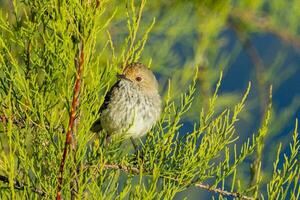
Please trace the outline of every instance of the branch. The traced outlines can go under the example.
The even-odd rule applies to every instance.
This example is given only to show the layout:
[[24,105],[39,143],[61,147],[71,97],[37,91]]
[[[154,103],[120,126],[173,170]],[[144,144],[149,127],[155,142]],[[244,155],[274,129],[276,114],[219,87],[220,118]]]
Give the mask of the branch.
[[212,192],[217,193],[222,195],[231,197],[238,198],[245,200],[254,200],[254,198],[247,196],[240,194],[242,193],[235,192],[231,192],[224,190],[220,188],[215,188],[207,184],[201,183],[195,183],[195,186],[202,189]]
[[[247,196],[243,195],[240,193],[236,192],[232,192],[224,190],[220,188],[215,188],[207,184],[202,183],[198,182],[199,183],[194,183],[194,186],[212,192],[220,194],[226,196],[243,199],[244,200],[254,200],[254,198]],[[106,164],[102,167],[105,169],[109,169],[120,170],[126,173],[138,174],[142,171],[140,169],[135,167],[131,167],[119,164]],[[174,181],[178,182],[178,179],[171,177],[161,177],[163,178],[167,178]],[[146,172],[148,171],[143,171]]]
[[[233,29],[238,39],[243,46],[250,59],[251,59],[254,66],[255,75],[258,85],[258,93],[261,113],[262,117],[261,122],[262,123],[269,111],[271,103],[271,95],[272,97],[271,90],[272,90],[270,87],[270,94],[268,99],[266,89],[267,91],[266,85],[265,72],[265,68],[263,60],[260,56],[255,46],[252,42],[246,31],[242,29],[239,23],[235,22],[235,20],[230,18],[228,21],[229,26]],[[254,187],[254,195],[256,198],[259,187],[260,182],[259,177],[261,173],[261,163],[262,157],[264,136],[261,136],[257,147],[256,156],[254,160],[251,165],[251,178],[250,185]]]
[[[240,194],[242,193],[234,192],[230,192],[219,188],[215,188],[207,184],[202,183],[198,182],[199,183],[194,183],[194,186],[205,190],[219,194],[226,196],[243,199],[244,200],[254,200],[254,198],[247,196]],[[102,167],[106,170],[111,169],[116,170],[120,170],[126,173],[137,174],[139,174],[141,170],[140,169],[135,167],[131,167],[119,164],[106,164]],[[20,190],[24,190],[24,188],[29,186],[24,184],[17,181],[14,184],[16,189]],[[42,196],[45,196],[46,194],[43,190],[32,187],[29,189],[34,192]],[[9,179],[7,177],[3,176],[0,175],[0,181],[7,183],[9,183]],[[174,181],[179,181],[175,178],[169,177],[161,177],[163,178],[167,178]]]
[[271,21],[268,17],[264,16],[265,17],[259,17],[254,13],[250,11],[243,10],[237,9],[235,9],[231,12],[230,17],[241,20],[247,22],[256,27],[263,30],[264,31],[272,34],[279,38],[283,41],[291,45],[296,49],[300,49],[300,37],[295,35],[292,35],[289,30],[279,28],[271,23]]
[[266,82],[264,74],[265,68],[264,63],[257,50],[250,39],[244,29],[243,31],[242,28],[234,19],[229,19],[228,23],[232,28],[241,44],[242,44],[246,52],[254,65],[255,75],[258,85],[258,91],[260,100],[260,104],[261,114],[265,113],[268,102],[268,99],[266,95]]
[[[46,194],[43,190],[35,188],[36,187],[30,187],[27,185],[16,180],[15,182],[14,180],[14,188],[18,190],[23,190],[26,188],[24,187],[29,187],[31,191],[41,196],[45,196]],[[3,183],[8,183],[9,185],[9,178],[4,176],[0,175],[0,181],[5,182]]]
[[76,114],[76,110],[78,106],[79,102],[79,97],[80,89],[81,79],[84,63],[84,45],[82,40],[81,43],[79,51],[79,60],[77,64],[77,71],[75,83],[74,87],[74,91],[72,103],[68,128],[66,136],[66,139],[62,158],[59,170],[58,180],[57,189],[57,195],[56,200],[61,200],[61,193],[63,177],[64,170],[64,166],[66,161],[68,150],[72,141],[72,136],[74,129]]

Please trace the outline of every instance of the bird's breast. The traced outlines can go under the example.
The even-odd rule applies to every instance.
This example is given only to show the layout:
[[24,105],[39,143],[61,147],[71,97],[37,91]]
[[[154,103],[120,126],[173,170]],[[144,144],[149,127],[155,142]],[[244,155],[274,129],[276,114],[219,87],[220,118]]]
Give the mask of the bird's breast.
[[104,129],[110,134],[124,134],[131,137],[140,137],[145,134],[153,125],[159,117],[160,113],[160,99],[159,95],[150,96],[148,95],[144,95],[140,90],[122,85],[114,93],[108,106],[101,114],[101,124]]

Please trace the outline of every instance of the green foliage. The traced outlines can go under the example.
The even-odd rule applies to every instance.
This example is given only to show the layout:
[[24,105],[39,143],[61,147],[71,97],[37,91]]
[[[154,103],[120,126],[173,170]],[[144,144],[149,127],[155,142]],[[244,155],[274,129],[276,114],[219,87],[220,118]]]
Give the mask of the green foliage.
[[[283,29],[288,29],[291,37],[297,34],[298,26],[295,20],[300,17],[293,12],[284,18],[288,23],[280,24],[278,18],[282,0],[271,3],[267,1],[176,1],[176,3],[155,1],[146,4],[146,0],[121,2],[117,1],[54,1],[25,0],[12,2],[3,6],[11,9],[1,11],[0,26],[0,118],[0,195],[1,199],[53,199],[57,193],[58,177],[70,115],[75,80],[78,75],[76,70],[80,61],[80,51],[84,52],[84,66],[72,142],[64,168],[62,194],[65,199],[172,199],[181,195],[188,196],[184,191],[189,191],[193,188],[216,192],[220,199],[229,196],[239,198],[298,199],[300,194],[299,138],[296,124],[289,153],[283,153],[283,166],[279,165],[282,153],[280,145],[274,164],[274,172],[268,176],[263,175],[263,154],[266,140],[283,128],[284,124],[291,118],[293,112],[286,112],[278,116],[280,123],[274,124],[271,116],[281,112],[272,109],[271,102],[266,103],[263,94],[260,102],[250,97],[250,82],[244,93],[219,94],[223,75],[219,67],[228,67],[242,47],[237,44],[232,52],[220,52],[220,48],[224,46],[224,39],[219,35],[228,26],[235,26],[238,21],[241,27],[234,27],[238,31],[242,28],[242,38],[247,40],[248,32],[268,31],[283,35],[273,28],[277,26]],[[110,144],[105,144],[105,133],[94,134],[90,132],[91,123],[99,117],[97,112],[103,101],[105,94],[115,80],[114,76],[126,63],[141,60],[160,74],[161,89],[164,99],[164,110],[160,120],[146,136],[139,141],[139,150],[135,153],[129,141],[114,141]],[[258,131],[249,138],[245,137],[246,130],[240,129],[241,119],[251,121],[251,110],[262,104],[263,116]],[[263,81],[254,81],[255,89],[264,88],[281,68],[284,58],[278,58],[263,74]],[[251,17],[263,12],[268,4],[270,21],[266,24],[261,24]],[[174,50],[176,45],[181,45],[184,50],[191,52],[188,59],[183,61],[179,53]],[[245,176],[242,173],[251,158],[255,160],[251,166],[252,171]],[[193,122],[193,130],[187,132],[182,128],[187,119]],[[278,82],[286,80],[294,71],[287,71]],[[299,101],[295,100],[287,110],[299,107]],[[290,3],[295,10],[299,4],[296,0]],[[228,68],[223,68],[225,75]],[[189,40],[192,36],[196,40]],[[280,86],[275,84],[274,89]]]
[[[300,146],[298,138],[298,119],[295,125],[295,128],[293,136],[293,140],[290,144],[290,155],[285,154],[283,155],[284,163],[282,169],[278,169],[279,162],[280,156],[281,145],[279,146],[276,160],[273,165],[274,165],[274,170],[272,179],[268,185],[268,199],[284,199],[288,198],[293,199],[299,199],[299,179],[300,173],[299,156]],[[287,195],[290,194],[290,197]]]

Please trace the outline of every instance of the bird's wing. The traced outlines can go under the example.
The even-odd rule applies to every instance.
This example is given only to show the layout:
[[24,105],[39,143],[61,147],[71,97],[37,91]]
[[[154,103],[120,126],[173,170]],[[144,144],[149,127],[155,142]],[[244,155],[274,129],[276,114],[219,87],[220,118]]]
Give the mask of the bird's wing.
[[100,121],[102,111],[106,109],[108,106],[111,100],[113,93],[114,95],[115,90],[117,90],[119,86],[118,86],[120,81],[117,81],[107,93],[106,93],[103,104],[101,106],[98,112],[100,114],[100,118],[99,118],[93,123],[91,129],[89,129],[93,132],[98,132],[102,130],[101,121],[101,119]]
[[121,81],[117,81],[106,94],[104,100],[104,101],[99,110],[98,113],[101,114],[103,110],[105,110],[108,106],[112,96],[116,89],[117,90],[119,87],[119,82]]

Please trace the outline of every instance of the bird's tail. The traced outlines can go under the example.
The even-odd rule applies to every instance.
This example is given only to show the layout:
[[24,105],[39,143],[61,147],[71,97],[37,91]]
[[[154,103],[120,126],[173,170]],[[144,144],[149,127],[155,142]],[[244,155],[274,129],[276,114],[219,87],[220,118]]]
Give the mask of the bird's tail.
[[102,129],[101,125],[100,118],[96,120],[92,125],[90,129],[92,132],[100,132]]

